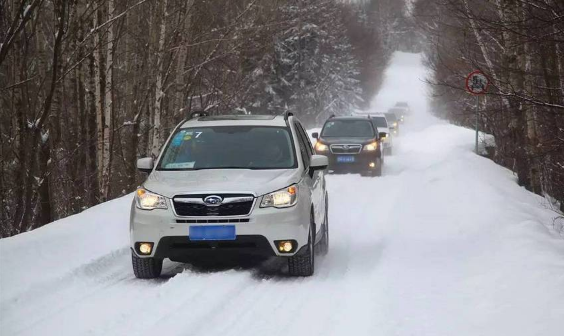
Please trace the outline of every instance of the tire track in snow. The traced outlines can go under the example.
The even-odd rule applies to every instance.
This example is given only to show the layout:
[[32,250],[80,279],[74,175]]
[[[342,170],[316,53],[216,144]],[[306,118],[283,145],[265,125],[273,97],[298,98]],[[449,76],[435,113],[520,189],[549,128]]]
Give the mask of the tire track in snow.
[[[70,308],[75,304],[94,296],[110,287],[118,284],[130,278],[132,274],[127,274],[121,266],[116,269],[116,265],[120,265],[120,259],[124,258],[125,253],[129,254],[129,248],[124,248],[110,253],[78,268],[58,279],[42,283],[30,289],[14,299],[10,299],[2,302],[3,309],[1,310],[3,329],[11,325],[16,327],[12,330],[7,328],[7,331],[15,335],[28,329]],[[69,297],[73,300],[60,300],[64,297]],[[17,312],[15,316],[10,313]],[[33,301],[33,305],[28,304]]]

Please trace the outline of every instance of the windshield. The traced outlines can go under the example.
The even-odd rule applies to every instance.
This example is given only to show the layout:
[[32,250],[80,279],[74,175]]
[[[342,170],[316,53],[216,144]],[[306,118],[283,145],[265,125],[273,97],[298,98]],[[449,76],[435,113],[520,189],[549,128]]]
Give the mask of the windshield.
[[178,130],[169,143],[158,166],[157,170],[187,170],[210,169],[286,169],[295,167],[295,157],[292,142],[287,129],[280,127],[248,126],[218,126],[214,127],[187,128]]
[[387,120],[391,122],[393,122],[397,121],[397,118],[395,114],[391,113],[387,113],[386,116]]
[[385,117],[373,117],[372,120],[374,124],[377,128],[386,128],[388,127],[387,122]]
[[368,120],[334,120],[332,121],[328,121],[323,128],[321,136],[324,137],[366,137],[364,138],[374,137],[374,130],[372,126]]

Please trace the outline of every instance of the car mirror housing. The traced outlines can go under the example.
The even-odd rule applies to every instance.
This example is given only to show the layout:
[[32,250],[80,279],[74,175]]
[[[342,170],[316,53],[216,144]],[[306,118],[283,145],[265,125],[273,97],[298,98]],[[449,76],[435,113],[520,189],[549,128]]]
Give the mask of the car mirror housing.
[[310,169],[315,170],[325,170],[328,166],[328,160],[327,156],[321,155],[312,155],[310,165]]
[[313,131],[312,136],[314,139],[318,139],[319,137],[319,133],[318,132],[314,132]]
[[150,173],[153,170],[154,166],[154,162],[153,158],[149,157],[145,157],[147,158],[141,158],[137,160],[137,169],[142,172],[146,173]]
[[379,135],[379,139],[382,139],[386,137],[387,135],[387,133],[385,132],[380,132]]

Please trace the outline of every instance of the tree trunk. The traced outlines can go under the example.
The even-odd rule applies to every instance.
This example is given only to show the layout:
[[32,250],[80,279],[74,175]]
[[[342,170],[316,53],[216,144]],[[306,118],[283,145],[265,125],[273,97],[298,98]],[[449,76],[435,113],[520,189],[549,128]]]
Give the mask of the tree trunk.
[[[102,179],[100,191],[101,197],[103,201],[108,200],[110,191],[110,179],[112,159],[113,127],[113,70],[114,64],[113,60],[114,54],[114,24],[110,23],[108,28],[107,37],[107,45],[105,69],[105,94],[103,138],[103,159],[101,168],[102,172]],[[111,20],[114,14],[114,0],[108,0],[108,20]]]
[[[95,91],[94,95],[95,99],[96,121],[97,142],[96,143],[96,158],[98,193],[98,198],[104,199],[104,188],[105,190],[103,174],[104,172],[103,168],[105,160],[104,153],[104,107],[103,103],[104,97],[102,89],[103,74],[102,71],[103,66],[102,53],[102,32],[98,31],[94,35],[94,48],[93,52],[94,58],[94,81]],[[100,23],[101,11],[99,8],[94,14],[94,29],[97,29]]]
[[162,102],[164,95],[163,89],[164,83],[164,73],[163,75],[165,58],[164,47],[166,38],[166,34],[167,0],[162,3],[163,12],[162,13],[162,18],[160,26],[160,33],[158,42],[157,69],[157,75],[155,89],[155,102],[153,118],[153,131],[151,153],[154,157],[158,156],[160,150],[162,133],[161,117],[162,111]]

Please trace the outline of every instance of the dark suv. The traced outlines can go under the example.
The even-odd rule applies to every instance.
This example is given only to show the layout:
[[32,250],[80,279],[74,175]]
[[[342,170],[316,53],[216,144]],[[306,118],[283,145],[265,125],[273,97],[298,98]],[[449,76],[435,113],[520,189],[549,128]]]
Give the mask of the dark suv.
[[359,173],[363,175],[380,176],[382,172],[382,168],[383,162],[381,148],[381,140],[384,134],[379,134],[377,129],[373,126],[370,117],[332,117],[326,121],[320,134],[316,133],[311,134],[318,140],[315,146],[316,154],[328,156],[329,162],[329,170],[335,173]]

